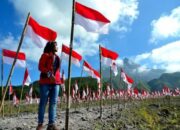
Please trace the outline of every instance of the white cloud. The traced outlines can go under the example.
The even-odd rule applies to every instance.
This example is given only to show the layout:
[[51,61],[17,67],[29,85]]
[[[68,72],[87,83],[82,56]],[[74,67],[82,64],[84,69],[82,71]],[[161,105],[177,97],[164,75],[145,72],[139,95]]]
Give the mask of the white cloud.
[[151,22],[152,29],[150,42],[155,43],[160,40],[161,40],[171,37],[180,37],[180,6],[172,10],[170,15],[164,15],[159,18],[160,19],[154,20]]
[[116,61],[117,65],[119,66],[123,66],[123,60],[118,58]]
[[[42,25],[46,26],[56,31],[57,31],[58,35],[57,41],[59,44],[60,51],[61,49],[61,44],[63,43],[67,45],[69,45],[70,38],[71,24],[71,17],[72,13],[71,11],[72,5],[72,1],[66,0],[52,0],[54,1],[46,0],[33,0],[29,1],[19,0],[10,0],[21,19],[19,21],[21,25],[24,25],[25,17],[26,17],[28,12],[31,12],[32,17],[39,23]],[[139,13],[138,10],[138,4],[137,0],[105,0],[107,1],[101,0],[78,0],[78,2],[93,8],[99,11],[107,17],[111,21],[110,28],[111,29],[117,31],[126,32],[135,19],[137,19]],[[98,52],[99,38],[99,34],[95,34],[86,32],[83,28],[79,26],[75,26],[74,39],[78,38],[78,44],[76,40],[74,42],[74,49],[76,50],[84,56],[93,56],[97,54]],[[32,41],[25,39],[25,42],[28,42],[29,46],[24,46],[23,50],[27,52],[27,57],[28,57],[33,61],[38,61],[39,59],[40,58],[36,56],[36,52],[32,54],[32,50],[35,51],[33,52],[38,51],[38,55],[43,52],[35,46],[34,45],[30,46]]]
[[144,61],[146,61],[153,64],[152,68],[159,68],[164,69],[168,72],[173,72],[180,71],[180,60],[179,55],[180,57],[180,41],[177,41],[170,43],[159,48],[153,49],[151,52],[142,54],[137,56],[136,55],[135,61],[138,61],[140,63]]
[[146,65],[141,65],[143,66],[139,66],[137,69],[137,72],[140,73],[147,72],[151,70],[149,69],[148,68]]

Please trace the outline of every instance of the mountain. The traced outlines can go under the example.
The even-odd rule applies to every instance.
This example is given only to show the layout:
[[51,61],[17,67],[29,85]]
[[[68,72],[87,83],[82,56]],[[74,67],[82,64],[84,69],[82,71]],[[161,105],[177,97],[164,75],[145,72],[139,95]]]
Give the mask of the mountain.
[[[166,70],[158,69],[149,69],[151,68],[145,69],[141,69],[144,68],[140,65],[127,58],[124,58],[123,61],[123,66],[119,67],[118,68],[118,72],[120,72],[120,69],[123,68],[124,72],[134,79],[135,83],[134,82],[134,86],[139,87],[138,89],[141,90],[141,89],[150,90],[149,85],[148,86],[147,82],[153,80],[151,79],[159,78],[165,71]],[[119,74],[115,77],[112,73],[112,82],[113,86],[115,89],[120,88],[125,88],[128,86],[124,84],[123,81],[120,81],[120,73],[117,73]],[[103,66],[102,73],[103,80],[106,82],[110,82],[110,67]]]
[[150,87],[151,91],[155,91],[157,90],[161,91],[164,85],[168,86],[170,89],[175,89],[176,87],[180,88],[180,72],[177,72],[173,73],[165,73],[160,76],[160,78],[156,79],[154,79],[148,82],[148,84]]

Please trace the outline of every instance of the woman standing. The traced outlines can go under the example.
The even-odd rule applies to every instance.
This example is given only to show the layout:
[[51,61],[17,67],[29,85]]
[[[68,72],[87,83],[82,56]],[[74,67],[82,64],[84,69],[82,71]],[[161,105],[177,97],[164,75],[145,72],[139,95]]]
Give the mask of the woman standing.
[[40,96],[40,100],[38,112],[38,123],[37,130],[41,130],[43,129],[44,115],[47,102],[49,101],[49,105],[48,116],[49,120],[47,130],[58,130],[58,129],[55,124],[56,118],[56,113],[57,103],[59,91],[59,85],[61,84],[60,75],[60,60],[59,56],[54,53],[56,53],[58,49],[57,46],[57,42],[53,41],[54,42],[48,42],[45,47],[44,50],[43,54],[42,54],[40,59],[39,62],[40,80],[39,79]]

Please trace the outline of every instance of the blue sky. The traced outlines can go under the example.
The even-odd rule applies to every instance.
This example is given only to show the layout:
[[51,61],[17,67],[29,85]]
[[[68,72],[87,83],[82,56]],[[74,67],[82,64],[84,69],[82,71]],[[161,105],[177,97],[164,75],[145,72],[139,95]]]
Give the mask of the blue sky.
[[[75,25],[74,38],[74,49],[82,54],[83,58],[89,62],[95,69],[99,70],[99,63],[98,48],[99,44],[117,52],[120,56],[117,61],[119,66],[123,66],[122,59],[126,57],[137,63],[141,64],[137,71],[141,72],[144,71],[148,71],[150,67],[154,69],[159,68],[164,69],[168,72],[173,72],[180,71],[180,57],[179,59],[180,51],[180,0],[101,0],[76,0],[83,4],[102,12],[111,22],[108,35],[102,35],[86,32],[82,27]],[[58,34],[57,40],[59,49],[58,55],[60,56],[61,48],[62,43],[69,45],[71,21],[71,0],[52,0],[54,1],[46,0],[33,0],[29,1],[23,0],[0,0],[0,15],[1,19],[0,24],[0,49],[4,48],[16,51],[28,11],[31,12],[31,16],[42,25],[46,26],[56,31]],[[38,61],[43,49],[39,49],[27,36],[25,36],[21,50],[26,53],[27,61],[27,65],[32,81],[39,80]],[[12,78],[12,84],[15,85],[22,83],[25,68],[15,68]],[[4,79],[3,84],[5,84],[11,67],[11,65],[4,64]],[[80,76],[81,68],[72,65],[72,77]],[[67,61],[63,61],[62,65],[62,69],[64,69],[67,77]]]

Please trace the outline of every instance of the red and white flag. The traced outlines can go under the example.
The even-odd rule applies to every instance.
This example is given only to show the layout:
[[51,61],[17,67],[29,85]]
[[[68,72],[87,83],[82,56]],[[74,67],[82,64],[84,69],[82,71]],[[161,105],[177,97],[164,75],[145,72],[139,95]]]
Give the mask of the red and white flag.
[[123,70],[122,68],[121,71],[121,76],[124,82],[128,84],[128,89],[130,89],[134,81],[133,79],[126,74]]
[[29,92],[29,96],[32,97],[33,87],[31,85]]
[[[79,67],[80,65],[80,61],[82,60],[82,56],[76,52],[77,51],[72,50],[72,54],[71,61],[73,63]],[[62,44],[62,48],[61,57],[63,59],[69,60],[70,48]]]
[[63,94],[65,93],[65,78],[64,69],[62,72],[61,84],[62,83],[61,85]]
[[31,79],[29,75],[28,69],[26,68],[24,75],[23,85],[29,86],[31,82]]
[[11,83],[10,81],[9,91],[9,95],[12,95],[13,93],[13,88]]
[[18,105],[19,104],[19,100],[14,92],[13,97],[13,105]]
[[101,54],[101,60],[103,64],[110,66],[112,66],[113,63],[115,63],[115,61],[118,57],[118,54],[117,53],[107,49],[103,47],[100,48]]
[[107,34],[108,32],[108,25],[109,27],[110,20],[109,20],[99,12],[93,9],[83,5],[77,2],[75,2],[75,24],[82,26],[86,31],[91,32],[99,33],[103,34]]
[[38,23],[30,16],[27,28],[27,34],[31,39],[32,37],[33,43],[34,41],[36,45],[40,48],[44,47],[48,41],[55,41],[56,37],[57,37],[57,33],[54,31],[48,28],[43,26]]
[[115,52],[107,49],[107,48],[102,47],[100,48],[101,54],[101,62],[106,65],[109,66],[111,66],[112,72],[113,70],[115,77],[118,73],[117,66],[115,62],[118,57],[118,54]]
[[[3,49],[2,52],[3,58],[3,62],[7,64],[13,64],[14,60],[16,56],[16,52],[14,51],[9,50],[5,49]],[[26,57],[25,53],[19,52],[17,58],[15,66],[22,67],[26,67]]]
[[93,69],[89,63],[85,61],[84,60],[83,66],[83,70],[87,72],[92,78],[93,75]]
[[87,72],[92,78],[96,78],[98,82],[99,84],[100,82],[100,76],[99,72],[92,68],[90,64],[88,62],[84,61],[83,66],[83,70]]
[[75,81],[75,94],[79,93],[78,92],[79,87],[78,86],[77,81]]
[[92,77],[97,79],[97,82],[100,83],[100,76],[99,72],[94,69],[93,68],[93,73]]

